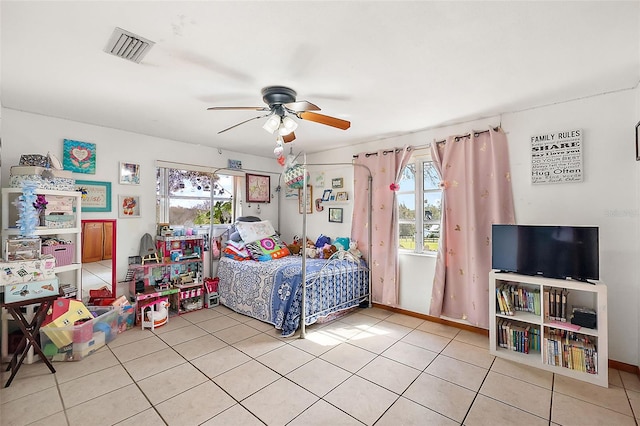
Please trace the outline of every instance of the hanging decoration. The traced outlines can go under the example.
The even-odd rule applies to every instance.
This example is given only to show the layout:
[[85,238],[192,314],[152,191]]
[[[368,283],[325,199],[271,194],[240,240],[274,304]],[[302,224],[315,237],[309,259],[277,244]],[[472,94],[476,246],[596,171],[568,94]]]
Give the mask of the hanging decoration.
[[37,185],[32,182],[25,182],[22,189],[22,194],[15,200],[14,204],[17,208],[18,212],[18,216],[17,225],[21,236],[26,237],[34,237],[36,229],[39,223],[39,211],[35,208],[38,198],[35,192]]

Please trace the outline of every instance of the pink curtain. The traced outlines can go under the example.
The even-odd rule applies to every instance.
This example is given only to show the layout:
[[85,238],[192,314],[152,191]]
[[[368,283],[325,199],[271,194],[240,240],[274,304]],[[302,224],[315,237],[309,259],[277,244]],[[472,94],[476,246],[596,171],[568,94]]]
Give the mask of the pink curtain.
[[[374,153],[360,153],[354,163],[368,167],[354,167],[354,209],[352,223],[351,239],[358,242],[358,247],[370,268],[372,280],[372,298],[374,302],[395,306],[398,302],[398,229],[397,204],[395,187],[400,178],[402,170],[410,159],[412,147],[406,146],[402,149],[388,150],[380,150]],[[368,213],[369,193],[368,189],[369,169],[372,176],[372,253],[368,253],[368,230],[370,225],[368,221]]]
[[491,224],[496,223],[514,223],[515,219],[510,174],[507,139],[502,130],[491,130],[487,132],[475,132],[466,137],[449,137],[445,143],[433,143],[431,147],[432,158],[441,177],[441,186],[443,190],[442,218],[443,232],[438,251],[430,308],[430,315],[438,316],[442,315],[467,321],[476,326],[488,328],[489,320],[488,277],[491,267]]

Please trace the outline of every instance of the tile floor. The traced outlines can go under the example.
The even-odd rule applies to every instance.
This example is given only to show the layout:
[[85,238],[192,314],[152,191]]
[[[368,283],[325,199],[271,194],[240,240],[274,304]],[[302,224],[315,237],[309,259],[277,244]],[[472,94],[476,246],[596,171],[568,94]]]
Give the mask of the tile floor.
[[[610,388],[603,388],[489,356],[486,336],[379,309],[361,309],[333,322],[308,327],[306,339],[295,337],[283,339],[273,327],[220,306],[170,318],[168,324],[154,331],[130,329],[100,350],[79,362],[54,363],[57,372],[52,375],[42,362],[23,366],[10,387],[0,389],[0,424],[7,425],[247,425],[496,425],[636,425],[640,414],[640,381],[635,375],[610,369]],[[9,373],[2,373],[3,384]]]

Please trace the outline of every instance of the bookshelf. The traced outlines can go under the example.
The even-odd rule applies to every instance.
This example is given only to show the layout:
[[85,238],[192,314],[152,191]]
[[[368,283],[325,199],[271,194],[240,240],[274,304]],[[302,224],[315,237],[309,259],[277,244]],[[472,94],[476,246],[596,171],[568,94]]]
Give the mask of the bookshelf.
[[[577,281],[556,279],[491,271],[489,275],[489,316],[490,353],[499,357],[608,388],[607,287],[602,284],[590,284]],[[596,312],[597,323],[594,328],[575,325],[571,323],[572,308],[586,308]],[[558,295],[558,302],[550,303],[551,295]]]

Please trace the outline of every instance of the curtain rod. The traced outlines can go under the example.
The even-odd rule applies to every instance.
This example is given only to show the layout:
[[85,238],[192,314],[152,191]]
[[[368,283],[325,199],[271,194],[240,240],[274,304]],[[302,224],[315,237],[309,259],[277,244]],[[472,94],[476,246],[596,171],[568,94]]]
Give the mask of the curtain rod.
[[[454,137],[454,141],[457,142],[464,138],[469,138],[472,134],[471,132],[466,134]],[[382,153],[385,154],[396,152],[396,153],[401,151],[401,148],[397,148],[393,150],[386,150]],[[430,144],[427,145],[416,147],[408,150],[414,150],[426,149],[430,147]],[[489,130],[484,130],[482,131],[474,131],[473,134],[476,137],[481,134],[489,132]],[[374,155],[378,155],[378,151],[364,154],[367,157]],[[436,144],[446,143],[446,139],[439,141],[435,141]],[[494,131],[500,131],[500,125],[493,128]],[[355,154],[357,155],[353,155],[353,158],[358,158],[359,154]]]
[[[457,136],[454,139],[455,142],[459,142],[461,139],[468,138],[473,134],[471,132],[466,134]],[[485,130],[481,131],[473,131],[474,138],[475,137],[476,137],[480,135],[480,134],[487,133],[490,131],[488,130]],[[446,143],[446,138],[445,140],[435,141],[433,141],[437,144]],[[492,129],[496,132],[500,130],[500,126],[496,127]]]
[[[385,150],[383,151],[383,155],[385,155],[389,153],[396,153],[400,152],[405,148],[398,148],[390,150]],[[370,153],[364,153],[365,157],[373,156],[374,155],[378,156],[378,152],[372,152]],[[407,151],[411,151],[415,149],[412,147],[407,147]],[[358,158],[360,154],[355,154],[357,155],[353,155],[353,158]]]

